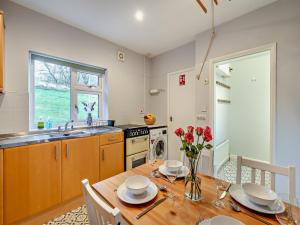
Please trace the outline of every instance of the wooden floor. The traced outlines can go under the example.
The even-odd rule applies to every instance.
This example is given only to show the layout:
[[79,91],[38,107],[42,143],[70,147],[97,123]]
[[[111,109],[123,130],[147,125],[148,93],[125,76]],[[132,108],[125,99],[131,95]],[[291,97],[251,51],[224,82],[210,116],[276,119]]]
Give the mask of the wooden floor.
[[83,197],[79,197],[65,203],[46,211],[47,212],[41,213],[39,214],[23,221],[14,224],[17,225],[41,225],[57,217],[81,206],[84,204],[84,200]]

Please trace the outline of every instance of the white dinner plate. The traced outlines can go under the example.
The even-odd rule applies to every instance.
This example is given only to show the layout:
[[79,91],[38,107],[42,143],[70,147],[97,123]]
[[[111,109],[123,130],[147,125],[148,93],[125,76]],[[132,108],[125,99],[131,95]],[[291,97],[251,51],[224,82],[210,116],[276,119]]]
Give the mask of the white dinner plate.
[[234,199],[238,202],[246,207],[255,211],[267,214],[276,214],[284,212],[285,208],[285,207],[281,200],[275,200],[275,201],[272,205],[266,206],[264,206],[258,205],[250,201],[247,196],[243,190],[241,185],[235,184],[233,186],[232,184],[229,190],[229,193],[233,199]]
[[[189,174],[189,170],[186,166],[182,166],[182,168],[181,168],[177,177],[180,178],[187,176]],[[164,164],[160,166],[159,167],[159,172],[162,174],[166,176],[167,175],[174,175],[174,172],[170,172],[168,171],[166,166]]]
[[245,225],[245,224],[236,219],[235,219],[231,217],[225,216],[219,215],[221,216],[216,216],[210,219],[200,222],[198,225]]
[[154,199],[156,196],[158,192],[158,188],[156,186],[153,182],[151,182],[147,189],[145,193],[139,195],[135,195],[129,192],[125,184],[126,183],[121,184],[118,188],[117,191],[117,195],[119,198],[121,200],[126,203],[133,204],[141,204],[146,203]]

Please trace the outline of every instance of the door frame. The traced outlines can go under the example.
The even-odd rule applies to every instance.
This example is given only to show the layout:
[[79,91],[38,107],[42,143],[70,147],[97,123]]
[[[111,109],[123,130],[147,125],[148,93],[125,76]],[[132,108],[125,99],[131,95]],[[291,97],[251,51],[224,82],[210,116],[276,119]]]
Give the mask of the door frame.
[[[168,137],[168,147],[169,145],[169,142],[170,138],[169,138],[171,134],[174,134],[174,131],[170,132],[170,100],[170,80],[171,76],[177,75],[177,74],[181,73],[185,73],[193,71],[195,71],[195,67],[190,67],[185,69],[184,69],[168,73],[167,74],[167,118],[168,134],[167,139]],[[168,148],[168,158],[170,154],[169,153],[169,147]],[[196,84],[195,87],[196,89]],[[196,83],[196,80],[195,81]]]
[[215,99],[215,80],[214,65],[217,63],[228,60],[258,53],[268,51],[270,51],[270,147],[269,162],[272,163],[274,162],[275,143],[276,127],[276,86],[277,80],[276,82],[277,74],[277,42],[272,43],[257,47],[236,52],[232,53],[222,56],[210,59],[209,64],[209,110],[209,123],[213,130],[213,134],[215,137],[215,125],[214,120],[216,115],[215,109],[216,107],[214,99]]

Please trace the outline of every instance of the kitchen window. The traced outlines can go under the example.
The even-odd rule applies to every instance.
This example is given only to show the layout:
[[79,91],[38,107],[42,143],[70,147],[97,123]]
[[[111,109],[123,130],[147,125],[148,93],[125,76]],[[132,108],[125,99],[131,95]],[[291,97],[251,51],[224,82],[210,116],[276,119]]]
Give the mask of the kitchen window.
[[82,64],[69,61],[36,53],[30,52],[30,126],[31,130],[37,129],[37,123],[41,118],[44,122],[49,119],[55,128],[56,127],[64,125],[67,121],[74,120],[74,122],[85,122],[89,112],[92,114],[93,121],[103,120],[106,119],[107,111],[107,102],[106,93],[107,89],[106,80],[106,70],[101,68]]

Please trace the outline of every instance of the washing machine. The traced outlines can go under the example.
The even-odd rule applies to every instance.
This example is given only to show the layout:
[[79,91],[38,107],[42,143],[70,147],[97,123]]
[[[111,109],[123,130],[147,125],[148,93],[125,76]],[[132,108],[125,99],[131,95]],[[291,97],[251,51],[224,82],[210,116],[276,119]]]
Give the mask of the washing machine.
[[150,135],[149,143],[150,151],[150,156],[153,158],[166,160],[168,157],[168,151],[167,132],[167,126],[161,126],[155,125],[157,126],[148,126]]

